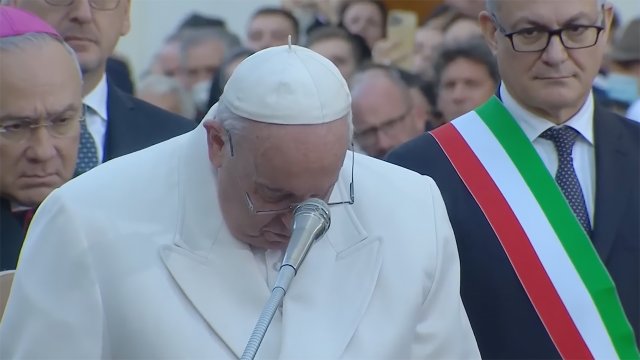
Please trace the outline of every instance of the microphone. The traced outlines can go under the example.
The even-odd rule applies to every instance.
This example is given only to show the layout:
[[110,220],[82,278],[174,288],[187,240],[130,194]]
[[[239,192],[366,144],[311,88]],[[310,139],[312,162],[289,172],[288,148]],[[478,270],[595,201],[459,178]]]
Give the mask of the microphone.
[[266,303],[240,360],[253,360],[256,354],[272,319],[281,303],[292,280],[305,258],[314,241],[323,236],[328,230],[330,226],[330,214],[328,206],[322,199],[311,198],[298,205],[294,211],[292,232],[279,273],[270,297]]
[[298,205],[294,211],[292,234],[280,269],[285,266],[290,266],[297,272],[301,264],[304,260],[313,242],[324,235],[328,230],[330,226],[330,215],[328,206],[324,201],[315,198],[311,198]]

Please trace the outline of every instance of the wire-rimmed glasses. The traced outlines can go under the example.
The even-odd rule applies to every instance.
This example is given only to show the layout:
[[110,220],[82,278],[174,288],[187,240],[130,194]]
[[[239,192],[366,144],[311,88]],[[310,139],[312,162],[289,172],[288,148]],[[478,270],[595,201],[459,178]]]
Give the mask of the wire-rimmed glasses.
[[[251,212],[256,215],[267,215],[287,213],[293,211],[301,203],[292,203],[285,207],[274,209],[257,209],[248,192],[245,192],[245,200],[248,207]],[[352,145],[350,150],[352,155],[351,164],[351,177],[349,187],[349,200],[340,201],[327,203],[328,206],[349,205],[353,205],[355,201],[354,180],[354,173],[355,153]],[[230,131],[225,129],[228,136],[231,156],[234,156],[233,142]]]

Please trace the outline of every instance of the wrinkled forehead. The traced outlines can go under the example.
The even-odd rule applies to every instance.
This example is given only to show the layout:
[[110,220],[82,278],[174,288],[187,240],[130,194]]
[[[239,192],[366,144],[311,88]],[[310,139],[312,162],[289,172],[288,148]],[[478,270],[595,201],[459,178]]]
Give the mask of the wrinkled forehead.
[[605,4],[603,0],[495,0],[496,5],[495,10],[496,14],[503,25],[511,27],[521,25],[545,25],[553,28],[562,26],[568,23],[584,21],[589,22],[595,21],[599,17],[601,5]]

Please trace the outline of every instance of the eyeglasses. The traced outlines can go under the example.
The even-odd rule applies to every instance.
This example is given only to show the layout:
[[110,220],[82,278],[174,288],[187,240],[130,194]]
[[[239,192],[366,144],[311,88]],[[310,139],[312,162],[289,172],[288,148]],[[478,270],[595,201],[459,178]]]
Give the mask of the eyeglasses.
[[604,26],[590,25],[572,25],[554,30],[550,30],[539,27],[532,27],[508,33],[498,22],[494,15],[493,20],[500,32],[511,41],[513,50],[517,52],[540,52],[545,50],[548,46],[552,37],[557,35],[563,45],[566,49],[580,49],[592,47],[597,43],[600,33],[604,30]]
[[0,122],[0,138],[11,142],[20,143],[30,138],[34,129],[41,127],[45,127],[50,135],[58,138],[70,136],[77,127],[78,122],[85,120],[85,108],[79,117],[71,117],[67,116],[57,117],[51,120],[47,120],[40,122],[27,121],[18,119]]
[[404,113],[397,117],[387,120],[379,125],[368,128],[362,131],[357,132],[353,135],[360,145],[365,146],[373,144],[376,140],[379,133],[390,134],[399,128],[399,126],[408,116],[412,109],[412,105],[408,104],[407,108]]
[[[293,211],[301,203],[292,203],[285,207],[273,209],[257,209],[248,192],[245,192],[245,197],[246,203],[250,211],[255,215],[269,215],[287,213]],[[355,201],[354,182],[354,173],[355,153],[352,145],[350,150],[352,155],[351,166],[351,178],[349,186],[349,200],[327,203],[328,206],[349,205],[353,205]],[[231,133],[225,129],[228,136],[231,156],[234,156],[233,143]]]
[[[97,10],[113,10],[117,8],[121,0],[89,0],[90,7]],[[66,7],[71,5],[77,0],[45,0],[46,3],[52,6]]]

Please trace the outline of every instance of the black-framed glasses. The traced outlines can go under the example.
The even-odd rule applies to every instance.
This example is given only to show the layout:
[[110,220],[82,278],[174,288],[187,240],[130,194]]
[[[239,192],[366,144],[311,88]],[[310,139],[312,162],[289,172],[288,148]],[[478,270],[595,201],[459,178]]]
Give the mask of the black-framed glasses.
[[[121,0],[89,0],[90,7],[97,10],[113,10],[117,8]],[[45,0],[46,3],[52,6],[64,7],[72,5],[76,0]]]
[[531,27],[512,32],[508,32],[500,24],[494,15],[493,20],[496,26],[501,33],[510,40],[513,50],[517,52],[540,52],[545,50],[548,46],[553,36],[558,36],[563,46],[567,49],[580,49],[592,47],[597,43],[600,33],[604,30],[604,26],[594,25],[570,25],[562,28],[551,30],[541,27]]
[[[257,209],[248,192],[245,192],[245,198],[247,206],[252,213],[256,215],[264,215],[288,213],[294,210],[301,203],[292,203],[285,207],[274,209]],[[349,200],[340,201],[327,203],[328,206],[349,205],[353,205],[355,202],[354,179],[354,173],[355,153],[352,143],[350,150],[352,155],[351,164],[351,177],[349,187]],[[230,149],[230,153],[233,158],[234,152],[232,137],[229,130],[225,129],[228,137]]]
[[60,116],[44,121],[33,121],[21,119],[11,119],[0,122],[0,138],[17,143],[21,143],[30,138],[34,130],[40,127],[45,127],[51,136],[58,138],[70,136],[80,122],[85,120],[86,114],[86,106],[83,105],[82,111],[79,117],[75,116]]

